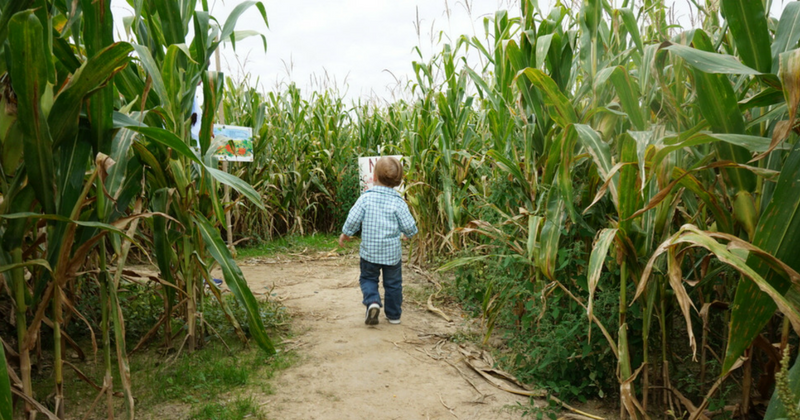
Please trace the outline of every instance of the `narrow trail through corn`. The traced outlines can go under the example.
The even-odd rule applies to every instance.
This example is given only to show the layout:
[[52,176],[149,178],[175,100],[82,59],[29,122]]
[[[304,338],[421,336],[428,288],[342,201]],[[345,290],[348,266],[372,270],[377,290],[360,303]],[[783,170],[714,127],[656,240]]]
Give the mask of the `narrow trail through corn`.
[[451,339],[463,326],[461,314],[447,313],[454,322],[447,322],[442,316],[428,311],[424,296],[419,303],[413,299],[414,291],[427,283],[426,277],[404,266],[405,299],[402,325],[390,325],[381,314],[379,326],[371,327],[364,325],[364,310],[358,285],[358,256],[320,256],[288,260],[272,259],[245,260],[241,267],[254,293],[273,293],[273,298],[281,300],[293,317],[294,336],[283,344],[298,355],[298,361],[274,378],[271,394],[257,393],[253,395],[271,419],[293,419],[519,419],[522,412],[508,409],[518,403],[527,404],[528,398],[501,390],[481,376],[465,362],[471,358],[473,366],[481,361],[481,352],[455,343]]

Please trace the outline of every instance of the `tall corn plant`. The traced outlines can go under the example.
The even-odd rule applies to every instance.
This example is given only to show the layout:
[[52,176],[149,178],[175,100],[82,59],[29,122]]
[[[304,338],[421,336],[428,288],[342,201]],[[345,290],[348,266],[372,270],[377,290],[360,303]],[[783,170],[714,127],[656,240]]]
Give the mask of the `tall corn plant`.
[[[217,147],[212,147],[211,134],[215,111],[221,102],[224,89],[224,76],[207,70],[211,56],[222,41],[235,42],[238,33],[234,31],[237,19],[249,8],[255,5],[266,22],[266,13],[261,2],[244,2],[236,6],[221,29],[212,23],[205,3],[203,11],[195,11],[197,1],[188,0],[177,2],[155,2],[131,1],[137,15],[125,23],[136,36],[135,50],[142,65],[140,73],[128,72],[125,81],[129,86],[126,99],[148,111],[143,121],[151,127],[158,127],[171,134],[160,141],[140,145],[136,150],[149,167],[145,174],[145,182],[158,198],[151,203],[151,209],[172,215],[182,228],[182,235],[169,222],[151,225],[158,264],[164,278],[174,283],[186,298],[185,315],[188,327],[187,341],[189,352],[194,350],[204,329],[202,315],[204,283],[213,288],[209,274],[213,262],[220,265],[228,286],[246,310],[252,334],[259,345],[268,352],[274,352],[274,347],[265,333],[255,300],[231,254],[215,227],[224,219],[224,210],[218,192],[218,183],[229,185],[251,200],[261,211],[265,210],[258,195],[252,187],[237,177],[219,170],[212,155]],[[198,155],[191,150],[188,132],[189,116],[196,86],[202,81],[205,108],[202,116]],[[168,320],[177,296],[165,291],[165,316]],[[154,97],[151,104],[136,96],[142,83],[148,99]],[[194,37],[188,48],[184,43],[188,36],[190,23],[194,24]],[[227,307],[226,312],[240,335],[244,336]],[[164,322],[168,338],[168,322]]]
[[[135,213],[129,217],[100,220],[85,209],[94,185],[105,179],[106,171],[113,163],[107,155],[115,144],[109,132],[102,128],[111,126],[113,108],[103,98],[103,88],[117,72],[128,64],[131,45],[123,43],[114,44],[101,37],[103,20],[99,18],[101,4],[82,5],[87,21],[82,33],[80,27],[64,26],[61,33],[53,28],[53,17],[81,19],[81,13],[63,4],[51,6],[43,2],[4,2],[1,19],[5,61],[11,64],[4,72],[6,111],[3,115],[2,207],[3,229],[2,258],[7,279],[12,286],[16,316],[21,378],[11,389],[26,401],[26,413],[44,409],[32,397],[30,352],[39,340],[42,322],[52,327],[54,347],[55,416],[63,417],[65,410],[63,387],[62,358],[64,341],[73,342],[61,331],[64,309],[76,314],[70,285],[75,281],[98,242],[111,233],[130,239],[123,229],[143,215]],[[95,41],[87,50],[85,58],[76,55],[69,43],[70,36],[76,40],[91,38]],[[84,124],[79,114],[82,107],[94,107],[93,118]],[[138,196],[135,183],[130,190],[131,196]],[[24,273],[26,269],[33,274],[28,282]],[[118,315],[118,306],[111,310]]]
[[[84,279],[79,273],[96,270],[101,292],[101,322],[105,376],[101,394],[107,395],[109,417],[113,416],[111,353],[112,334],[130,418],[134,413],[122,314],[117,293],[128,251],[136,239],[140,218],[151,218],[152,225],[163,227],[153,236],[174,238],[178,228],[195,227],[182,241],[180,251],[219,261],[231,289],[248,310],[252,334],[267,351],[274,351],[261,325],[254,299],[213,225],[206,216],[222,214],[191,199],[184,174],[195,170],[206,196],[215,194],[214,180],[220,179],[257,201],[252,189],[239,179],[217,170],[210,159],[201,160],[188,147],[185,134],[191,99],[188,88],[204,77],[210,87],[213,80],[205,71],[210,54],[216,47],[211,29],[197,31],[194,57],[187,53],[177,32],[168,33],[171,48],[157,50],[156,56],[169,63],[162,72],[146,46],[112,41],[113,18],[108,2],[51,2],[36,0],[0,2],[0,41],[3,45],[2,94],[0,185],[0,267],[11,289],[16,319],[20,373],[9,389],[25,401],[26,416],[35,417],[36,412],[64,418],[63,345],[76,346],[63,330],[65,316],[84,319],[74,305],[81,298],[73,284]],[[31,351],[41,339],[43,322],[52,328],[55,406],[52,413],[36,401],[31,387]],[[160,3],[135,2],[137,24],[173,31],[172,26],[154,27],[175,16],[173,9],[154,11]],[[172,211],[149,197],[155,186],[179,189],[184,194],[183,213]],[[193,13],[195,2],[180,2],[183,27],[192,19],[201,30],[210,18],[203,12]],[[185,265],[174,272],[162,272],[167,282],[208,265],[211,261],[184,259]],[[155,240],[157,260],[166,262],[175,252],[170,242]],[[236,18],[249,4],[243,4],[219,33],[224,37],[233,37]],[[173,65],[184,58],[195,66],[186,81]],[[114,92],[119,92],[125,100],[117,111]],[[141,67],[131,64],[131,53],[136,51]],[[212,117],[208,112],[203,124],[210,128]],[[0,387],[0,397],[5,398],[8,387]],[[146,206],[164,211],[146,212]],[[159,44],[146,39],[151,48]]]
[[[793,153],[797,72],[793,70],[798,39],[793,24],[797,17],[795,3],[786,8],[774,37],[769,33],[762,2],[721,2],[726,25],[720,27],[715,14],[706,15],[704,28],[668,36],[663,3],[637,5],[630,1],[617,10],[604,3],[586,0],[575,15],[558,3],[548,15],[537,18],[535,2],[522,2],[521,19],[509,30],[504,13],[494,16],[494,42],[490,47],[471,41],[490,58],[492,79],[473,71],[472,76],[483,98],[494,140],[503,139],[489,155],[519,188],[519,198],[526,210],[497,209],[522,237],[509,237],[496,227],[477,222],[464,232],[480,232],[508,245],[508,249],[531,262],[534,278],[545,278],[567,289],[557,274],[556,258],[562,235],[597,232],[587,272],[589,291],[587,310],[589,323],[599,327],[619,361],[618,370],[623,414],[637,417],[646,413],[648,391],[636,392],[634,385],[639,379],[649,389],[651,321],[655,315],[660,323],[661,381],[669,385],[668,343],[665,301],[671,300],[666,290],[673,289],[693,350],[696,346],[690,312],[697,304],[682,281],[683,260],[707,260],[714,267],[730,266],[725,284],[735,289],[728,347],[722,374],[724,378],[778,307],[791,323],[798,308],[791,285],[795,270],[785,251],[797,248],[795,197],[787,183],[794,175]],[[593,296],[609,253],[617,256],[613,265],[619,268],[619,332],[607,331],[592,312]],[[643,349],[631,348],[627,331],[628,306],[642,296]],[[749,249],[747,258],[723,252],[720,243]],[[513,114],[520,112],[524,118],[508,137],[499,128],[510,126]],[[645,363],[639,367],[631,365],[636,352]],[[573,179],[576,173],[589,174],[589,178]],[[669,255],[666,262],[655,259],[662,254]],[[731,275],[737,270],[743,274],[741,279]],[[509,81],[507,68],[516,76]]]

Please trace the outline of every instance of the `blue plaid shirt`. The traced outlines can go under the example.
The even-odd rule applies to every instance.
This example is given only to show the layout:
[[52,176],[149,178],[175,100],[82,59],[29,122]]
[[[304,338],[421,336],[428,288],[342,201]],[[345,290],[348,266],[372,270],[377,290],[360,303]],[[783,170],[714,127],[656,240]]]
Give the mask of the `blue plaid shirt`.
[[361,195],[350,211],[342,231],[346,236],[354,236],[360,229],[362,238],[360,249],[360,257],[374,264],[395,265],[401,261],[401,232],[409,238],[418,232],[414,219],[410,213],[407,205],[398,192],[391,188],[382,186],[375,186]]

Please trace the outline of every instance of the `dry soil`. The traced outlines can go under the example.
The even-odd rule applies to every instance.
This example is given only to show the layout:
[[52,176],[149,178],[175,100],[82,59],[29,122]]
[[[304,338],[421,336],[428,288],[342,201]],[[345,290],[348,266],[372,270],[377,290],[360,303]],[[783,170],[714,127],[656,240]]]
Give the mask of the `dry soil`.
[[475,354],[475,350],[451,340],[468,324],[456,309],[444,309],[452,322],[427,310],[425,290],[430,290],[430,277],[404,265],[404,297],[402,324],[390,325],[381,313],[380,323],[375,327],[364,325],[365,312],[358,283],[358,256],[319,255],[284,259],[252,259],[244,261],[241,266],[251,288],[256,294],[271,293],[273,298],[282,301],[292,316],[294,334],[284,345],[299,356],[292,366],[278,374],[273,381],[273,395],[254,395],[270,419],[370,419],[519,419],[521,412],[508,407],[528,404],[528,398],[502,391],[480,376],[464,363],[465,353]]

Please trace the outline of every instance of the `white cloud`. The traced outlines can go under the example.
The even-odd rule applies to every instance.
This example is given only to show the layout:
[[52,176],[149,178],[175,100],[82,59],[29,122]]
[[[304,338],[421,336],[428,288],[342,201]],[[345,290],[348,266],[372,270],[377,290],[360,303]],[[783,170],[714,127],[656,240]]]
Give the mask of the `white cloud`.
[[[382,97],[388,97],[387,86],[396,84],[394,76],[413,79],[411,61],[420,59],[412,49],[418,44],[427,58],[441,47],[431,45],[438,40],[439,31],[444,31],[454,39],[461,34],[474,35],[484,39],[483,18],[494,14],[495,10],[508,9],[513,17],[519,14],[515,0],[307,0],[263,0],[271,27],[267,30],[255,6],[239,19],[238,30],[250,29],[260,31],[267,36],[268,50],[265,54],[261,39],[256,37],[238,42],[236,53],[227,45],[223,50],[223,71],[237,78],[248,72],[253,83],[258,78],[265,89],[271,89],[277,81],[292,80],[307,91],[312,77],[323,78],[326,74],[344,90],[342,83],[347,79],[349,98],[369,95],[373,92]],[[213,15],[223,23],[238,1],[210,0]],[[132,13],[124,0],[112,0],[112,10],[118,18]],[[673,2],[676,17],[689,16],[686,0]],[[779,16],[786,0],[773,0],[772,15]],[[547,11],[553,0],[539,0],[541,7]],[[418,16],[421,24],[419,38],[415,26]],[[286,68],[290,63],[294,64],[289,77]],[[468,15],[465,4],[469,4],[472,13]],[[622,0],[612,0],[616,5]]]

